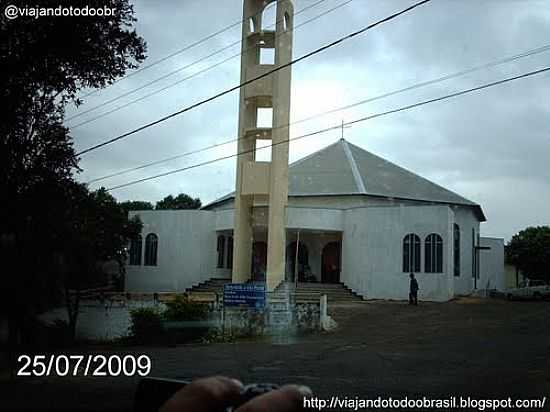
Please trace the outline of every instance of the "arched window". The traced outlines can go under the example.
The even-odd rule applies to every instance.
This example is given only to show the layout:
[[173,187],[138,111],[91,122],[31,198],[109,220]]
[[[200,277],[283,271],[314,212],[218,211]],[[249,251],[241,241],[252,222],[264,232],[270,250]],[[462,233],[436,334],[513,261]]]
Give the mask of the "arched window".
[[274,30],[276,22],[276,5],[277,1],[272,1],[263,9],[261,17],[261,31],[268,30]]
[[455,223],[454,225],[453,236],[454,262],[454,276],[460,276],[461,269],[460,264],[461,253],[460,240],[460,227]]
[[420,239],[416,234],[410,233],[403,238],[403,272],[409,273],[412,272],[420,272],[420,255],[421,243]]
[[226,268],[228,269],[232,269],[233,263],[233,237],[228,237],[227,254],[227,263]]
[[225,242],[225,238],[223,235],[219,235],[217,239],[217,257],[218,255],[217,262],[217,268],[223,268],[224,266],[224,256]]
[[130,243],[129,258],[129,265],[141,265],[142,249],[142,237],[139,233],[137,236],[132,239],[131,239]]
[[284,16],[283,25],[283,30],[286,31],[289,29],[290,25],[290,17],[288,13],[289,12],[285,12]]
[[156,234],[151,233],[146,236],[145,243],[145,249],[144,266],[157,266],[158,237]]
[[433,233],[428,235],[425,242],[425,273],[443,273],[443,242],[441,236],[437,234]]
[[255,17],[250,17],[249,20],[249,31],[250,33],[254,33],[256,31],[255,29],[256,25],[255,21]]

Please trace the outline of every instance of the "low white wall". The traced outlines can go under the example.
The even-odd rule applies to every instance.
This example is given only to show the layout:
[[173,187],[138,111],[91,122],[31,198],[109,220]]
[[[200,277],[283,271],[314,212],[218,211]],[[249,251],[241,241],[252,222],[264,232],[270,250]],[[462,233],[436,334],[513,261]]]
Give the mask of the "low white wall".
[[[343,263],[342,280],[350,288],[368,299],[408,299],[409,287],[409,274],[402,271],[402,252],[403,238],[409,233],[416,233],[422,240],[421,256],[421,272],[416,274],[420,288],[419,295],[420,300],[443,301],[449,300],[454,294],[454,284],[452,272],[452,224],[454,217],[452,212],[448,206],[402,206],[398,207],[369,207],[350,210],[346,212],[343,246]],[[439,234],[443,240],[443,273],[424,273],[424,246],[426,237],[433,232]]]
[[[122,337],[128,336],[130,324],[130,310],[146,307],[156,307],[160,309],[164,309],[166,305],[152,301],[110,302],[101,304],[96,301],[83,301],[80,305],[80,310],[77,321],[76,338],[81,339],[100,341],[108,341]],[[64,306],[50,311],[40,316],[40,319],[46,322],[52,322],[57,319],[68,321],[67,309]]]
[[491,250],[480,250],[480,277],[478,285],[478,289],[493,289],[502,290],[506,289],[506,280],[504,268],[504,239],[500,238],[494,238],[482,237],[480,240],[481,246],[491,247]]
[[212,277],[215,270],[217,241],[215,229],[215,212],[196,210],[164,210],[162,211],[147,211],[131,212],[130,216],[139,215],[143,223],[142,235],[143,239],[142,253],[145,254],[145,239],[148,233],[155,233],[158,237],[158,254],[156,266],[145,266],[143,258],[140,266],[127,265],[126,284],[126,290],[130,292],[171,292],[182,291]]

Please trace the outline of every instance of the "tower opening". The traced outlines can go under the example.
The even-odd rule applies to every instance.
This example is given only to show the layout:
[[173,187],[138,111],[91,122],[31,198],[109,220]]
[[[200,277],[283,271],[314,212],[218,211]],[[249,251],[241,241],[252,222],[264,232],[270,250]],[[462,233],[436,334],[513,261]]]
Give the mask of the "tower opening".
[[276,7],[277,1],[273,1],[265,7],[262,13],[261,24],[261,31],[268,30],[274,30],[276,22]]
[[275,49],[273,48],[268,48],[260,47],[260,59],[259,63],[262,65],[271,65],[275,64]]
[[262,108],[257,108],[257,112],[256,127],[259,128],[271,128],[273,124],[273,109],[272,107],[268,108],[260,107]]
[[272,150],[271,146],[272,142],[270,139],[256,139],[256,144],[255,159],[256,161],[269,162],[271,161]]

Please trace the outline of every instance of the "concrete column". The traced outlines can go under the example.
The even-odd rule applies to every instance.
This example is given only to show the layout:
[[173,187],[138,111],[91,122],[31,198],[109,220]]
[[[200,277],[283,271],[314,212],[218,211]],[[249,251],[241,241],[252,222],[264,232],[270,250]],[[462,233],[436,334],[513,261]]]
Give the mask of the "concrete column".
[[[290,92],[291,68],[287,67],[240,89],[239,126],[239,138],[238,149],[240,154],[237,158],[237,171],[235,201],[234,247],[232,282],[244,282],[250,278],[253,237],[253,217],[254,197],[268,198],[268,248],[266,282],[268,290],[272,291],[285,277],[285,243],[286,211],[288,195],[288,141],[289,137],[288,124],[290,120]],[[250,80],[292,60],[293,5],[290,0],[276,3],[276,27],[262,29],[262,12],[273,0],[244,0],[242,41],[241,82]],[[254,150],[257,138],[271,138],[273,144],[270,164],[268,168],[256,163]],[[257,124],[257,109],[269,107],[273,108],[272,128],[259,128]],[[260,64],[260,51],[267,48],[274,48],[275,58],[274,64]]]
[[[272,139],[274,145],[272,149],[272,161],[270,178],[269,199],[267,277],[267,287],[271,292],[285,277],[286,225],[287,221],[286,210],[288,202],[288,186],[289,130],[287,126],[290,121],[290,98],[291,70],[289,66],[275,73],[273,88],[273,124],[274,128]],[[275,64],[278,66],[290,62],[292,58],[293,6],[290,2],[277,4],[277,30]]]

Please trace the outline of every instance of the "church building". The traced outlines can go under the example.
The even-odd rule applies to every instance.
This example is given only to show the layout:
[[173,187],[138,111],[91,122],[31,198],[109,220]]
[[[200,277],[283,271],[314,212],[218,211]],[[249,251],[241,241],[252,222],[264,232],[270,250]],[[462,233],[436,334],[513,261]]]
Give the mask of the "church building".
[[[466,295],[477,289],[504,289],[504,252],[502,239],[480,237],[480,224],[486,220],[481,206],[459,195],[340,138],[337,142],[289,165],[288,205],[286,211],[286,281],[342,283],[364,299],[408,299],[409,273],[414,273],[420,285],[420,300],[446,301],[458,295]],[[131,243],[125,286],[129,292],[182,292],[212,278],[231,278],[233,251],[234,193],[230,193],[197,210],[159,210],[130,212],[140,216],[143,223],[142,235]],[[253,251],[251,263],[251,281],[265,281],[267,253],[267,205],[257,201],[252,208]]]

